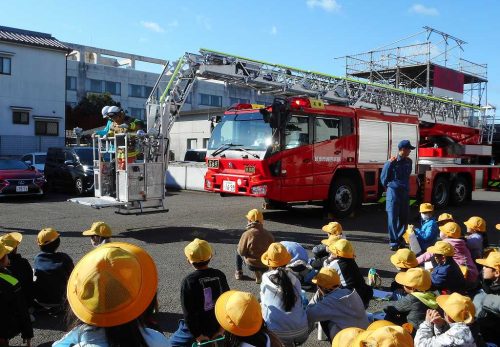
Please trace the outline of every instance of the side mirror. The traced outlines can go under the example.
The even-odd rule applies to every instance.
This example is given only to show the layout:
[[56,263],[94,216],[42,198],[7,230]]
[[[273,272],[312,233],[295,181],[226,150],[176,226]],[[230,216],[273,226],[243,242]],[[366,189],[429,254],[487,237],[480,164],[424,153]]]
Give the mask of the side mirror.
[[286,104],[287,106],[287,100],[282,98],[275,98],[272,105],[272,110],[270,120],[269,122],[272,128],[278,128],[286,119],[286,114],[287,110]]
[[264,122],[266,123],[270,123],[271,114],[270,113],[267,109],[260,109],[260,113],[262,114]]

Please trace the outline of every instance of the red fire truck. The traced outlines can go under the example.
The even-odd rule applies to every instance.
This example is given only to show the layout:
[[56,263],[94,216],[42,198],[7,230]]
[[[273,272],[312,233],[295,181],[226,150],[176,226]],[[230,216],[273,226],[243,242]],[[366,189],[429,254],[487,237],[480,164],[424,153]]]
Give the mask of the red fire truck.
[[321,101],[305,97],[276,99],[272,106],[264,108],[258,105],[244,104],[236,105],[225,112],[213,132],[209,144],[207,159],[208,170],[205,177],[205,189],[209,191],[265,198],[269,204],[280,207],[287,203],[325,203],[338,216],[346,215],[363,202],[378,202],[384,191],[379,180],[381,170],[386,160],[397,153],[397,145],[403,138],[419,144],[418,151],[413,151],[412,157],[414,164],[411,179],[411,195],[425,201],[431,201],[439,207],[445,206],[450,202],[461,204],[470,199],[474,188],[487,188],[489,181],[499,180],[500,166],[477,164],[484,155],[484,146],[479,145],[480,130],[469,127],[420,122],[418,116],[325,104]]

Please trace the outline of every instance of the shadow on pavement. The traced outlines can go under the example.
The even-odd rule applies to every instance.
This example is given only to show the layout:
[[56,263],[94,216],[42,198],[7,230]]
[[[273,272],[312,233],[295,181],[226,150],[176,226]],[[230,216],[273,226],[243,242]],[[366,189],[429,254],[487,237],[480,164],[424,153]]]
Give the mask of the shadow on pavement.
[[157,320],[160,326],[164,332],[172,333],[176,331],[178,327],[178,323],[180,319],[183,319],[183,315],[178,313],[164,312],[158,312],[156,315]]

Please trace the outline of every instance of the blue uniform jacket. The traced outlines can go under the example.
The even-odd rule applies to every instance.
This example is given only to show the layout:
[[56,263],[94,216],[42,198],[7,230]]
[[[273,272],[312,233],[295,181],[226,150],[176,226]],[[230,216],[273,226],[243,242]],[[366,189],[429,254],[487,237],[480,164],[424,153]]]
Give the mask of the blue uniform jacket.
[[409,158],[405,158],[398,155],[397,159],[393,161],[388,161],[385,163],[381,173],[381,177],[380,177],[382,185],[386,188],[399,189],[409,190],[409,179],[412,169],[412,160]]
[[433,245],[436,241],[439,234],[439,228],[435,218],[430,219],[422,222],[421,228],[414,228],[414,232],[416,236],[420,246],[424,253],[427,249],[427,248]]
[[448,257],[446,263],[442,265],[437,265],[433,270],[431,274],[432,286],[434,289],[443,290],[447,290],[451,292],[461,292],[464,290],[465,282],[464,276],[459,267],[452,257]]

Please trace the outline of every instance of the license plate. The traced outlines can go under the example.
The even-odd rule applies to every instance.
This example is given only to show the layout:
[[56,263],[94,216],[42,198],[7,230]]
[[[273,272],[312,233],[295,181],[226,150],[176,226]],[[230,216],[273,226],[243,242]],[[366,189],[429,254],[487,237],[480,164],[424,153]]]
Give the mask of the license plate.
[[231,181],[223,181],[223,190],[229,192],[235,192],[236,188],[236,186],[235,182]]
[[16,192],[28,192],[28,186],[16,186]]

